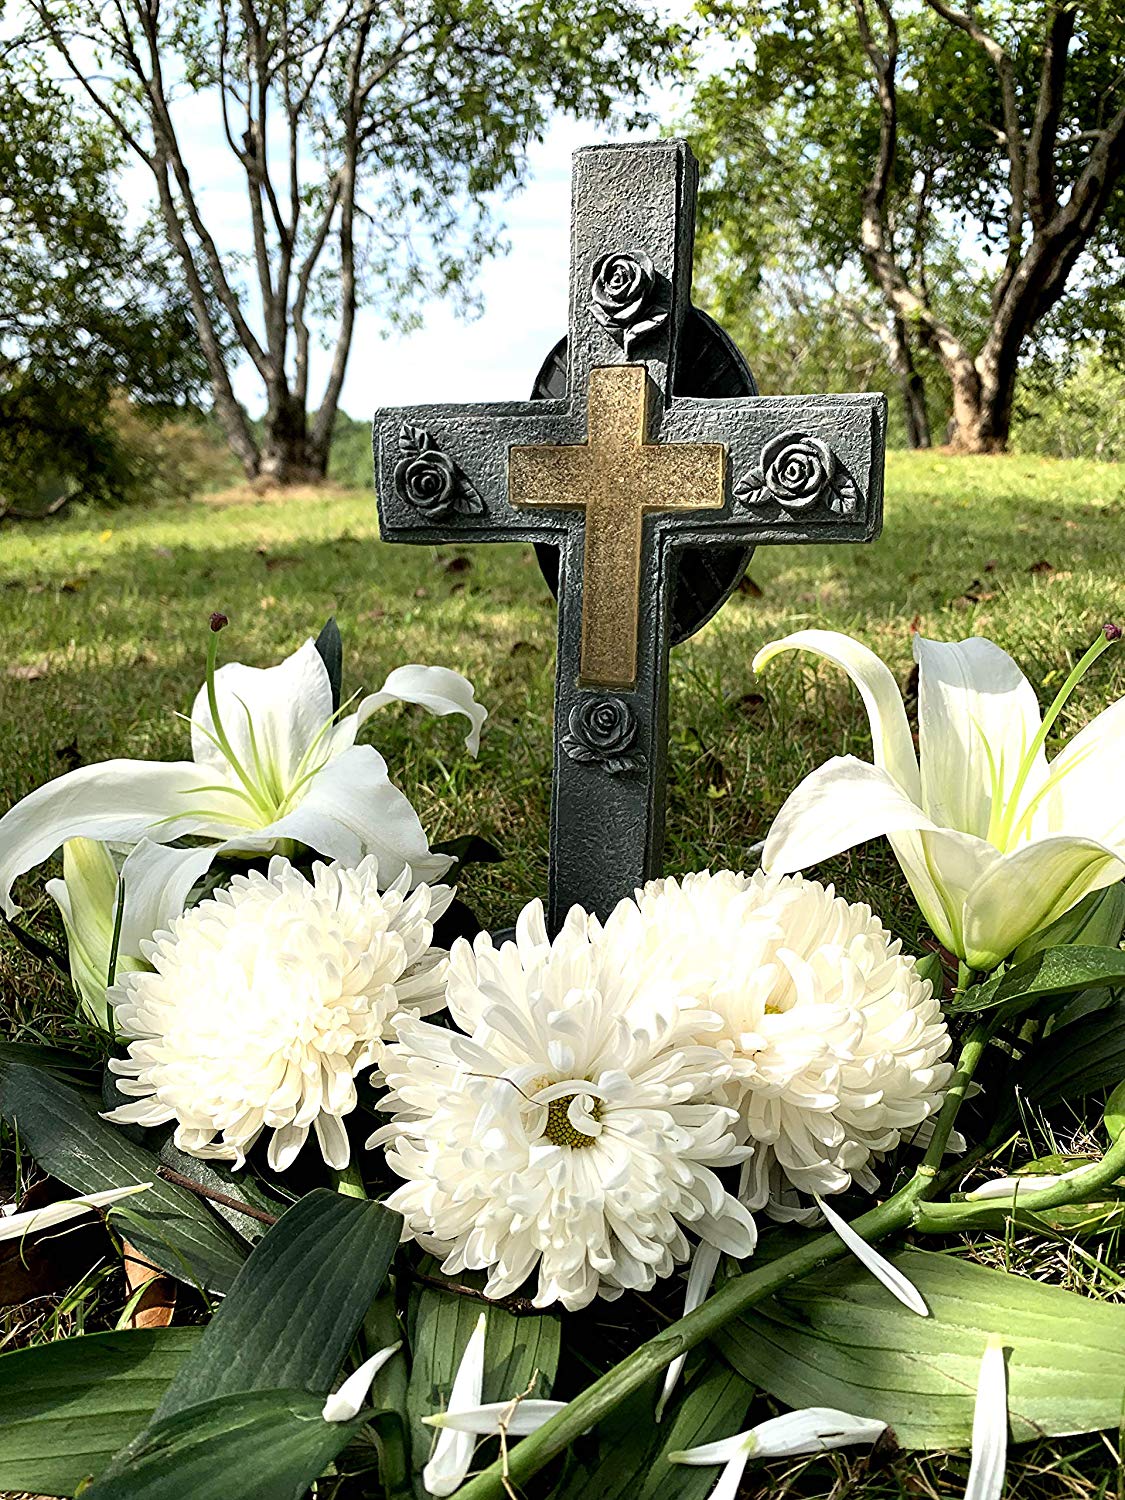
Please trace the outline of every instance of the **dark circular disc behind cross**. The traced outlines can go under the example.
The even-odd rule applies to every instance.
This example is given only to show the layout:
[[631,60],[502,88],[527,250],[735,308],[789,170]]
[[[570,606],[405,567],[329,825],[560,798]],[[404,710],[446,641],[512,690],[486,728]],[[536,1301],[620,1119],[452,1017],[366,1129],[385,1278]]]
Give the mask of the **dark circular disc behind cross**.
[[[685,548],[674,553],[676,570],[671,605],[671,641],[674,646],[690,638],[714,615],[738,585],[754,552],[753,547],[719,545],[709,548]],[[752,372],[731,340],[708,315],[692,307],[683,325],[673,395],[701,398],[721,398],[759,394]],[[560,399],[567,395],[567,340],[564,336],[552,350],[540,370],[533,387],[532,399]],[[535,549],[541,571],[556,599],[558,593],[559,551],[554,545],[538,544]]]

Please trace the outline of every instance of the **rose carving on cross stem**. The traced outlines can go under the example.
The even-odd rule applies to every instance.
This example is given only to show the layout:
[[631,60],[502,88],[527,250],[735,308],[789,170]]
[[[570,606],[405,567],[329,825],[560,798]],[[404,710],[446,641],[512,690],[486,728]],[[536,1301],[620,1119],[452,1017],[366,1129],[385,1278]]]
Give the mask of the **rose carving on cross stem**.
[[620,336],[627,352],[630,341],[661,326],[667,321],[669,309],[665,287],[648,255],[638,251],[612,251],[597,259],[592,267],[590,311],[598,322],[611,333]]
[[636,717],[629,704],[617,696],[605,694],[585,698],[570,710],[567,728],[561,742],[563,749],[570,759],[580,763],[599,764],[613,774],[639,769],[645,765],[645,756],[634,750],[638,729]]
[[837,515],[852,515],[856,509],[858,493],[854,482],[839,464],[834,454],[822,440],[801,432],[786,432],[773,439],[762,448],[757,466],[742,477],[734,486],[735,500],[744,505],[755,506],[773,503],[792,513],[811,511],[820,504]]
[[397,495],[427,519],[437,521],[453,513],[471,515],[484,513],[484,503],[464,474],[450,457],[435,446],[431,435],[426,430],[404,423],[399,433],[398,448],[401,456],[395,468],[394,484]]

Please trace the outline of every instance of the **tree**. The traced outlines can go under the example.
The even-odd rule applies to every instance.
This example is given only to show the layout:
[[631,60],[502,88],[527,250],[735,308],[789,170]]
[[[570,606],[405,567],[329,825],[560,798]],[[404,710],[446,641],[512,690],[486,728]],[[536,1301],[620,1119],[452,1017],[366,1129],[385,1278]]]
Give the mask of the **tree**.
[[[555,109],[605,119],[618,99],[636,100],[651,69],[670,57],[679,33],[652,20],[631,0],[607,7],[601,0],[423,0],[409,5],[378,0],[109,0],[30,0],[42,42],[61,55],[90,102],[152,175],[164,231],[183,267],[209,372],[215,412],[247,475],[286,481],[323,477],[359,306],[373,302],[399,327],[414,319],[421,297],[450,293],[471,304],[471,272],[499,241],[488,203],[492,194],[519,181],[526,149]],[[249,289],[242,284],[243,259],[208,218],[191,159],[192,124],[212,102],[221,114],[223,137],[244,186],[251,243]],[[329,374],[313,412],[310,389],[311,325],[315,314],[334,321]],[[248,359],[261,382],[267,407],[259,434],[233,393],[234,359]]]
[[[860,270],[881,301],[882,337],[914,406],[913,423],[921,430],[920,359],[937,360],[950,388],[953,444],[967,451],[994,451],[1007,446],[1020,361],[1031,348],[1083,334],[1120,339],[1120,232],[1125,223],[1125,29],[1113,0],[990,0],[961,9],[944,0],[914,6],[892,0],[778,0],[748,8],[715,0],[708,12],[717,26],[753,39],[755,59],[700,91],[696,118],[715,155],[742,159],[746,117],[764,114],[786,172],[770,190],[823,268],[853,294]],[[737,185],[728,175],[725,212],[737,203]],[[755,187],[743,179],[740,196],[749,198]]]
[[120,152],[105,130],[79,117],[67,95],[8,54],[0,63],[0,513],[37,512],[54,495],[61,502],[76,492],[115,498],[127,482],[130,458],[111,421],[111,401],[125,397],[138,406],[163,414],[199,394],[207,371],[192,341],[186,298],[161,243],[148,231],[128,232],[122,203],[111,188]]

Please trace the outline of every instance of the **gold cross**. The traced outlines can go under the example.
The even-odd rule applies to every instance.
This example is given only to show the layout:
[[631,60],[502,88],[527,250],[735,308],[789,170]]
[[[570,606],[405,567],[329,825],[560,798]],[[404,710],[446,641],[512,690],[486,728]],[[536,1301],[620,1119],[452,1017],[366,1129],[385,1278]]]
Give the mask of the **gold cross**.
[[723,444],[660,444],[647,442],[648,414],[657,392],[642,364],[595,368],[589,373],[587,443],[567,446],[512,446],[509,451],[509,500],[513,507],[585,510],[581,657],[579,682],[585,685],[628,689],[636,683],[643,516],[657,511],[721,509],[725,501],[726,449]]

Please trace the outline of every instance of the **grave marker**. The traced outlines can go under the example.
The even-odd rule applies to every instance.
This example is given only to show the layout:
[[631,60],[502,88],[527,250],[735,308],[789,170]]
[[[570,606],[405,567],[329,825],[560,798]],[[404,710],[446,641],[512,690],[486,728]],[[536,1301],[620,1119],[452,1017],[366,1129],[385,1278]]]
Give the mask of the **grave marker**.
[[[536,400],[511,403],[427,406],[379,411],[374,422],[375,469],[382,537],[393,542],[533,542],[559,598],[549,912],[553,931],[575,901],[603,916],[638,884],[662,872],[669,646],[700,628],[736,586],[755,545],[785,542],[870,542],[881,527],[886,402],[882,394],[762,398],[727,336],[689,303],[697,166],[685,142],[590,147],[575,154],[569,333],[541,371]],[[565,366],[567,395],[555,395]]]

